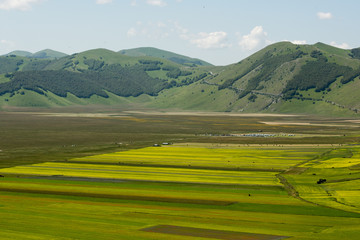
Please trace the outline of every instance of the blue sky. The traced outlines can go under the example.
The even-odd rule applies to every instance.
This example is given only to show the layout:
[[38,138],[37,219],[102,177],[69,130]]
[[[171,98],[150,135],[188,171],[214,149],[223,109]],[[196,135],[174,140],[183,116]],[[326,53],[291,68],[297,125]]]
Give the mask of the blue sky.
[[224,65],[237,62],[257,51],[269,44],[285,40],[300,44],[313,44],[317,42],[322,42],[346,49],[360,47],[360,33],[358,24],[360,23],[360,1],[354,0],[341,1],[329,0],[304,0],[300,1],[280,0],[120,0],[0,0],[0,55],[15,50],[23,50],[34,52],[48,48],[70,54],[96,48],[105,48],[115,51],[139,47],[154,47],[205,60],[216,65]]

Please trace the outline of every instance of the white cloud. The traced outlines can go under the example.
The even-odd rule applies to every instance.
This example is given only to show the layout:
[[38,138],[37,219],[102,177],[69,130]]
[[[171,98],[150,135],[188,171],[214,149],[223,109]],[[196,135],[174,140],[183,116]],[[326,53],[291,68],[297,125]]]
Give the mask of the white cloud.
[[133,37],[137,35],[137,32],[135,28],[130,28],[127,33],[128,38],[129,37]]
[[144,23],[140,21],[138,21],[135,27],[131,27],[127,32],[127,36],[130,37],[145,37],[151,39],[156,39],[167,38],[169,35],[169,29],[167,25],[163,22],[159,21],[160,22],[151,22],[151,21]]
[[7,40],[0,40],[1,45],[2,44],[6,44],[11,43]]
[[152,39],[160,40],[162,39],[166,39],[170,37],[177,37],[189,42],[195,45],[199,48],[205,49],[230,47],[232,45],[228,43],[227,33],[222,31],[206,33],[207,32],[201,32],[197,34],[190,33],[188,29],[180,25],[177,21],[172,21],[170,20],[166,22],[159,21],[157,22],[147,21],[149,22],[143,22],[139,21],[127,30],[127,37],[131,38],[132,37]]
[[0,0],[0,9],[7,10],[20,10],[24,11],[29,10],[31,9],[31,5],[34,4],[35,4],[40,2],[44,0]]
[[317,15],[318,18],[322,20],[332,19],[333,17],[333,15],[329,12],[318,12]]
[[130,5],[134,7],[135,6],[137,6],[137,1],[136,0],[132,0],[130,4]]
[[107,4],[112,2],[112,0],[96,0],[96,4]]
[[185,40],[189,40],[190,37],[188,35],[189,30],[186,28],[185,28],[182,26],[177,22],[171,22],[169,23],[173,25],[173,29],[172,27],[171,30],[172,32],[176,32],[180,37],[181,38]]
[[146,3],[153,6],[163,7],[167,5],[167,3],[163,0],[147,0]]
[[205,49],[216,48],[221,48],[230,47],[231,45],[227,43],[227,33],[222,31],[218,31],[220,32],[213,32],[207,33],[203,32],[199,33],[196,37],[190,40],[190,42],[196,45],[197,47]]
[[338,44],[334,41],[333,41],[329,44],[331,45],[338,48],[346,49],[350,49],[350,48],[349,44],[346,43]]
[[289,41],[294,44],[301,45],[307,44],[307,41],[305,40],[292,40],[294,41]]
[[160,21],[158,23],[157,21],[157,25],[156,23],[157,27],[161,28],[165,28],[167,25],[164,23]]
[[264,31],[262,26],[255,26],[248,35],[245,35],[240,37],[239,46],[243,48],[245,50],[249,50],[249,51],[259,47],[263,47],[271,43],[267,38],[267,32]]

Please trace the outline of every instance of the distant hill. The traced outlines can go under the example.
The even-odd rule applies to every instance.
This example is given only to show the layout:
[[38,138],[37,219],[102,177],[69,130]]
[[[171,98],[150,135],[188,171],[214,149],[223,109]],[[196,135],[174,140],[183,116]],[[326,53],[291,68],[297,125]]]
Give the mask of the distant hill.
[[155,48],[149,47],[140,47],[142,48],[137,48],[118,51],[122,54],[129,56],[137,57],[146,56],[161,58],[169,60],[179,64],[192,66],[190,65],[207,66],[211,66],[213,65],[209,63],[202,60],[185,56],[171,52]]
[[[16,97],[25,98],[29,94],[25,92],[31,91],[43,96],[49,96],[50,93],[62,98],[66,98],[70,96],[85,100],[93,96],[97,96],[106,99],[114,95],[122,97],[137,97],[143,94],[151,96],[156,96],[162,90],[192,83],[198,81],[207,76],[206,71],[200,68],[193,68],[174,63],[168,60],[150,57],[130,57],[105,49],[96,49],[49,61],[44,59],[40,60],[14,56],[8,56],[0,58],[0,73],[4,74],[0,83],[0,96],[10,97],[2,100],[11,104]],[[27,104],[31,104],[30,100]]]
[[358,114],[360,110],[360,96],[356,93],[360,86],[360,61],[354,55],[352,50],[344,50],[321,43],[310,45],[296,45],[289,42],[281,42],[270,45],[247,58],[237,63],[222,67],[216,67],[209,69],[209,75],[201,81],[178,89],[169,89],[162,92],[150,105],[152,107],[194,110],[245,112],[266,112],[334,115],[342,116]]
[[177,63],[164,57],[146,55],[138,50],[138,56],[131,56],[104,49],[95,49],[55,59],[45,59],[11,55],[0,57],[0,106],[46,107],[93,104],[97,105],[138,106],[142,108],[213,111],[283,113],[314,114],[338,116],[358,116],[360,112],[360,77],[360,59],[359,48],[346,50],[320,43],[312,45],[298,45],[287,42],[280,42],[268,46],[245,59],[227,66],[204,66],[187,63]]
[[13,51],[7,54],[5,54],[5,56],[16,55],[16,56],[33,58],[46,59],[51,59],[60,58],[66,56],[67,56],[67,54],[49,49],[44,49],[46,50],[42,50],[35,53],[32,53],[27,51],[23,51],[19,50]]
[[17,51],[13,51],[5,55],[8,55],[6,56],[13,55],[24,57],[28,57],[32,55],[32,53],[27,51],[15,50]]
[[67,54],[60,52],[49,49],[44,49],[46,50],[39,51],[31,55],[31,57],[35,58],[48,59],[60,58],[66,56],[67,56]]

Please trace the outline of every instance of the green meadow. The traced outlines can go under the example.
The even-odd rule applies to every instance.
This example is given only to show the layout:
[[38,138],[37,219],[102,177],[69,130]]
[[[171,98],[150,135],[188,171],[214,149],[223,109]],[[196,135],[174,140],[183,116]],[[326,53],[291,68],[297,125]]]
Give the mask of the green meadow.
[[[121,113],[84,114],[83,113],[9,113],[0,117],[7,127],[3,132],[8,141],[2,140],[0,156],[2,167],[0,171],[0,185],[1,239],[256,239],[356,239],[360,232],[359,190],[358,185],[360,178],[360,148],[356,144],[359,134],[356,123],[341,119],[321,119],[302,116],[228,116],[224,115],[198,116],[193,114]],[[23,124],[25,114],[34,127],[31,131],[17,126]],[[49,142],[38,137],[48,134]],[[273,135],[251,137],[255,133]],[[21,141],[14,140],[17,135],[23,137]],[[48,152],[40,146],[43,140]],[[65,131],[50,131],[51,127]],[[72,133],[72,140],[65,138]],[[83,129],[79,128],[82,124],[87,126]],[[165,141],[172,145],[162,145]],[[153,147],[156,142],[161,147]],[[327,179],[319,184],[319,179]]]

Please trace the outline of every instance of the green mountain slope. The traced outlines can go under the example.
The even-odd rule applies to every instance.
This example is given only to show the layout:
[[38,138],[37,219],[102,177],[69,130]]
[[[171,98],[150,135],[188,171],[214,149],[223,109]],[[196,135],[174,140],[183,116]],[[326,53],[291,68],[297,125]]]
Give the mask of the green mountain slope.
[[67,54],[60,52],[49,49],[45,49],[37,52],[31,55],[32,58],[36,58],[47,59],[61,58],[65,56],[67,56]]
[[4,55],[5,56],[11,56],[26,57],[31,58],[46,59],[50,59],[61,58],[67,56],[67,54],[49,49],[45,49],[34,53],[33,53],[26,51],[16,50]]
[[[186,89],[173,90],[165,90],[150,106],[160,106],[164,108],[170,108],[174,106],[181,109],[189,109],[246,112],[266,112],[303,113],[331,115],[353,115],[360,112],[360,98],[355,92],[360,83],[359,77],[360,73],[360,61],[353,56],[351,51],[337,48],[320,43],[313,45],[297,45],[287,42],[280,42],[267,47],[238,63],[215,69],[208,77]],[[185,101],[192,98],[193,102]],[[171,100],[167,100],[170,94]]]
[[[155,96],[161,90],[189,84],[198,81],[206,76],[205,70],[198,68],[185,67],[167,60],[160,59],[149,57],[130,57],[105,49],[96,49],[50,61],[30,59],[24,59],[14,56],[1,58],[6,63],[11,63],[11,67],[4,70],[3,80],[0,86],[0,96],[9,93],[10,98],[16,94],[25,95],[23,90],[30,90],[42,95],[46,95],[50,92],[60,97],[66,98],[70,93],[78,98],[86,99],[94,95],[109,99],[109,93],[124,97],[134,96],[135,97],[144,94]],[[7,98],[3,100],[8,103],[11,99]]]
[[211,66],[213,65],[209,63],[202,60],[185,56],[171,52],[155,48],[149,47],[141,47],[143,48],[138,48],[123,50],[119,51],[119,53],[129,56],[138,57],[148,56],[153,57],[166,59],[179,64],[191,66],[197,65],[200,66]]
[[357,92],[360,87],[360,62],[358,49],[344,50],[321,43],[310,45],[297,45],[287,42],[280,42],[266,47],[240,62],[226,66],[188,66],[163,58],[147,56],[130,56],[104,49],[95,49],[52,60],[12,56],[0,57],[0,106],[41,106],[46,107],[91,104],[120,105],[134,104],[143,108],[213,111],[293,113],[347,116],[357,115],[360,111],[360,96]]
[[32,53],[27,51],[17,50],[15,51],[13,51],[9,53],[4,55],[5,56],[15,55],[17,56],[24,57],[28,57],[32,55]]

